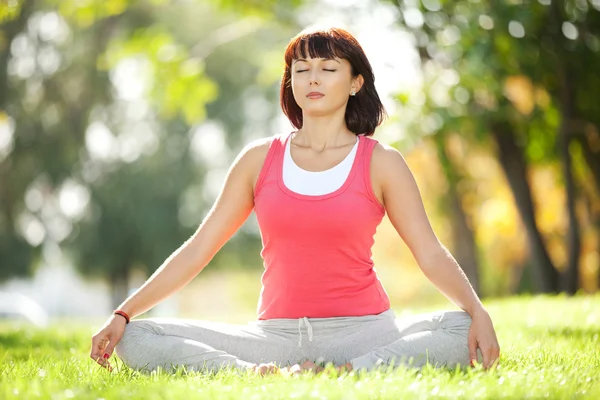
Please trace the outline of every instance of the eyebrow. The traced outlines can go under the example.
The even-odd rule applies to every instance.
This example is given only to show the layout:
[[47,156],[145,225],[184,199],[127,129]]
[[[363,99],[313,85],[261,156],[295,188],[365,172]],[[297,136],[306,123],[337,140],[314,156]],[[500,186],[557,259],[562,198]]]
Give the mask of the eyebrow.
[[[333,58],[321,58],[322,60],[327,61],[331,60],[336,62],[340,64],[342,64],[339,61]],[[302,58],[301,59],[297,59],[292,63],[294,64],[301,61],[306,62],[307,62],[307,60]]]

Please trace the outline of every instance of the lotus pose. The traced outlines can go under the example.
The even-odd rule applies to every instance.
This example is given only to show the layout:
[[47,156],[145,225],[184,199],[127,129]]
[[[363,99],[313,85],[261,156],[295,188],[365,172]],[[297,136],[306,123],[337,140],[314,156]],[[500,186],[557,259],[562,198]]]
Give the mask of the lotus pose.
[[[482,363],[485,369],[497,363],[499,347],[491,319],[455,259],[438,239],[430,226],[415,179],[400,152],[371,138],[386,114],[376,90],[371,66],[356,38],[341,28],[304,30],[291,40],[285,52],[285,66],[280,93],[281,108],[296,130],[250,142],[238,155],[229,170],[217,200],[193,236],[177,249],[136,292],[126,299],[92,338],[91,358],[109,370],[113,350],[130,367],[139,370],[170,369],[184,365],[188,370],[213,372],[225,367],[262,374],[320,371],[324,363],[332,363],[338,371],[369,370],[381,367],[437,365],[451,367]],[[165,318],[133,319],[189,283],[255,210],[262,238],[264,266],[257,319],[243,325]],[[462,311],[440,311],[397,321],[387,294],[377,276],[371,253],[375,231],[386,213],[403,241],[407,244],[426,277]]]

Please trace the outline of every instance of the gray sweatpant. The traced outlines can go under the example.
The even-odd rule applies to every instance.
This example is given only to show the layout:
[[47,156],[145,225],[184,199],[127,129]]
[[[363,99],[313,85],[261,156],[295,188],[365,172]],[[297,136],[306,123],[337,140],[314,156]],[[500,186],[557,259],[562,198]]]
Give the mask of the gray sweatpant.
[[[191,371],[216,371],[223,367],[232,367],[237,370],[245,370],[253,364],[273,362],[281,366],[291,365],[309,360],[316,362],[332,362],[336,365],[350,362],[355,370],[362,369],[371,370],[379,366],[398,365],[421,367],[428,362],[435,365],[451,367],[469,365],[467,339],[471,318],[465,311],[446,311],[423,314],[400,320],[396,319],[395,313],[390,309],[380,314],[354,317],[275,319],[251,321],[245,325],[238,325],[197,320],[156,318],[132,320],[127,326],[123,337],[116,347],[116,352],[123,362],[134,369],[150,371],[159,366],[167,371],[182,365]],[[481,361],[479,350],[477,358]]]

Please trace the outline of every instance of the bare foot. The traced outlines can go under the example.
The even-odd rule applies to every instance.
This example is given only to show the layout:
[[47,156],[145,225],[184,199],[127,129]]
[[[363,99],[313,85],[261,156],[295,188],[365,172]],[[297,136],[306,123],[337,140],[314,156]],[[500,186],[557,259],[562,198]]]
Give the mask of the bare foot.
[[288,375],[298,375],[303,373],[309,371],[316,374],[322,371],[324,368],[310,361],[306,361],[301,364],[297,364],[287,367],[281,369],[281,372]]
[[344,373],[344,372],[348,373],[353,370],[351,363],[347,363],[340,366],[336,367],[336,371],[340,374]]
[[258,365],[254,364],[254,365],[251,369],[252,371],[258,375],[263,376],[271,374],[278,374],[280,373],[280,369],[276,364],[272,363],[262,363]]
[[[299,375],[308,372],[316,374],[321,373],[325,368],[311,361],[306,361],[301,364],[296,364],[291,366],[280,368],[273,363],[254,365],[253,371],[260,375],[274,374],[291,375]],[[335,367],[335,371],[339,374],[347,373],[353,370],[351,363],[347,363],[342,365]]]

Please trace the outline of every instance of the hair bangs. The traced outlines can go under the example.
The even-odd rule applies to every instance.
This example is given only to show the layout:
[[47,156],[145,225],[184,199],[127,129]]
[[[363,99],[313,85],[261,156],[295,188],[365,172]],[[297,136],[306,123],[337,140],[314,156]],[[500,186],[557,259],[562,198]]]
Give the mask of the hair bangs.
[[334,38],[328,35],[327,36],[316,33],[313,34],[309,34],[299,40],[292,53],[294,59],[319,58],[327,59],[342,58],[346,58],[344,53]]

